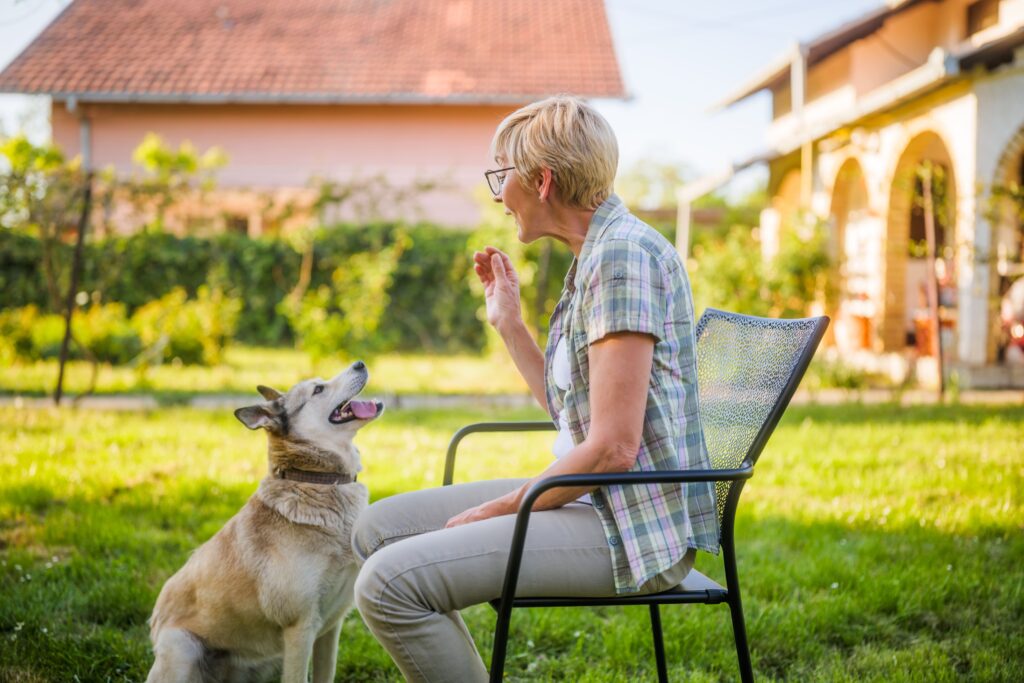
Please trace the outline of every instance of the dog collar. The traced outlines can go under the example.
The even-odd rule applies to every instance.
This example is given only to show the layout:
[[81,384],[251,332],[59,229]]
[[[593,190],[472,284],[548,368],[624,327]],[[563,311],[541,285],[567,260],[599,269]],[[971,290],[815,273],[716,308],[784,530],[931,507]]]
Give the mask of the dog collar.
[[277,478],[287,480],[308,483],[326,485],[338,485],[352,483],[357,481],[357,475],[353,475],[333,472],[309,471],[295,468],[278,469],[275,473]]

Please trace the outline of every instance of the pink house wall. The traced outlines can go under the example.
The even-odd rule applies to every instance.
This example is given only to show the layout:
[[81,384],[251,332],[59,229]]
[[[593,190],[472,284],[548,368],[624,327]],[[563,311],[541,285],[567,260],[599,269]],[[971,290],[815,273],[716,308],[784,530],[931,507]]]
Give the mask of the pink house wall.
[[[172,146],[189,139],[200,151],[216,145],[224,149],[230,160],[217,176],[219,187],[264,189],[305,186],[314,175],[340,180],[351,177],[383,173],[397,186],[425,178],[449,181],[454,188],[425,196],[421,203],[426,218],[442,224],[461,226],[473,225],[480,217],[477,193],[483,184],[483,171],[492,166],[488,144],[497,125],[514,107],[468,106],[360,106],[88,104],[82,108],[92,120],[92,150],[94,167],[114,166],[121,174],[132,171],[132,152],[148,132],[157,132]],[[70,157],[80,153],[79,121],[56,100],[52,108],[53,139]]]

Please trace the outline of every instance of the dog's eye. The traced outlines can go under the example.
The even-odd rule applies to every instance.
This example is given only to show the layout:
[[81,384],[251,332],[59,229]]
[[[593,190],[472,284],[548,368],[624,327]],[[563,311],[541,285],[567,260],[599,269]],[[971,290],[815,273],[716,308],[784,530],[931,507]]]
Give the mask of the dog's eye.
[[315,395],[320,393],[325,389],[324,385],[316,385],[313,391],[313,395]]

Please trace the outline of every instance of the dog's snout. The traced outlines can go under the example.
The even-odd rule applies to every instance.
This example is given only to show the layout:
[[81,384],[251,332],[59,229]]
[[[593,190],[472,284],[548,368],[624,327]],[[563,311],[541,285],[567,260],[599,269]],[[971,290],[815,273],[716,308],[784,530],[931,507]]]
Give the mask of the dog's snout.
[[359,371],[367,369],[365,363],[361,360],[357,360],[352,364],[352,369]]

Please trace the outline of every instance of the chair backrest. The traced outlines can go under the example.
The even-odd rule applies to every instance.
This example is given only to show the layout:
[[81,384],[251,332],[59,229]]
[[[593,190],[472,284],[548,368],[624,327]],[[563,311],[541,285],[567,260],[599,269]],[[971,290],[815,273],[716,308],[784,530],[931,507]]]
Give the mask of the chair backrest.
[[[712,466],[723,469],[739,468],[744,461],[755,463],[791,399],[813,356],[829,322],[827,317],[796,319],[776,319],[748,316],[707,308],[698,323],[696,353],[701,422]],[[736,497],[729,496],[731,486],[743,485],[739,482],[718,482],[715,486],[720,524],[730,498],[735,505]]]

